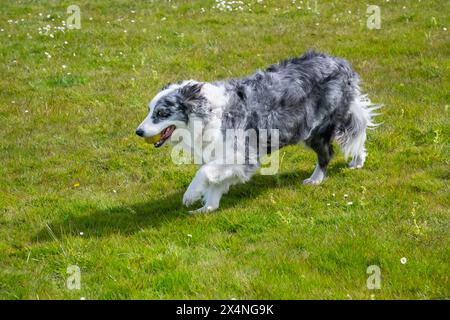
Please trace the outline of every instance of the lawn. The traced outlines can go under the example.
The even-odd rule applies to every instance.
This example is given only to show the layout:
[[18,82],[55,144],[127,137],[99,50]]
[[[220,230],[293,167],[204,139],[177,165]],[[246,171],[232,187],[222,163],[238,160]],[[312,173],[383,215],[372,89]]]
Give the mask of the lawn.
[[[232,12],[213,0],[131,1],[2,1],[0,12],[0,299],[363,299],[450,299],[449,135],[450,1],[372,1],[381,8],[381,29],[367,29],[367,1],[319,1],[308,9],[307,1],[244,0],[241,11],[238,4],[231,4]],[[302,147],[289,147],[280,151],[280,172],[275,176],[256,175],[248,184],[234,187],[223,198],[219,212],[190,216],[180,200],[196,170],[196,165],[176,165],[171,162],[170,147],[155,149],[136,137],[133,131],[146,115],[146,104],[165,83],[183,79],[212,80],[244,76],[287,57],[300,55],[310,48],[347,58],[364,80],[363,88],[375,102],[384,104],[377,129],[370,131],[367,144],[369,155],[364,170],[348,170],[341,153],[332,161],[327,180],[321,186],[306,186],[301,183],[314,170],[315,154]],[[77,4],[81,11],[81,29],[68,30],[63,23],[68,17],[67,6]],[[381,289],[371,290],[367,288],[368,266],[378,266],[381,274]],[[69,290],[67,268],[74,265],[80,268],[80,290]]]

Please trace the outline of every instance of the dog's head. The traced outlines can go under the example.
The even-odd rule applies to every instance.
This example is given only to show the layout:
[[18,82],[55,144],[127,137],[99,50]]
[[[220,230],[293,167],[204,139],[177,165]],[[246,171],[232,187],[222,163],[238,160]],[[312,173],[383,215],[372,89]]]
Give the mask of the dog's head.
[[181,83],[166,85],[152,100],[149,104],[148,109],[149,113],[142,123],[137,127],[136,134],[150,141],[156,136],[155,147],[160,147],[170,138],[175,130],[188,127],[190,118],[195,113],[201,114],[205,99],[201,92],[203,84],[195,81],[186,81]]

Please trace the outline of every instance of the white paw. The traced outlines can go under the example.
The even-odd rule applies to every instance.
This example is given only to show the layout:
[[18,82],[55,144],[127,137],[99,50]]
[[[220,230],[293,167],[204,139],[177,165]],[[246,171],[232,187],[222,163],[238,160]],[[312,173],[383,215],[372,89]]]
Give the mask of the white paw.
[[348,165],[349,168],[352,169],[359,169],[363,167],[364,165],[365,160],[367,155],[367,153],[360,156],[357,156],[353,158],[352,159]]
[[349,169],[358,169],[363,168],[363,164],[359,163],[355,163],[351,162],[350,164],[349,162],[349,166],[348,164]]
[[214,211],[218,208],[213,206],[208,206],[206,205],[200,208],[195,210],[189,211],[189,214],[191,214],[206,213]]
[[190,190],[188,189],[185,193],[183,197],[183,204],[187,207],[188,207],[196,202],[201,199],[202,194],[200,193],[202,192]]
[[314,179],[310,178],[303,180],[303,184],[308,185],[319,185],[322,181],[323,180]]

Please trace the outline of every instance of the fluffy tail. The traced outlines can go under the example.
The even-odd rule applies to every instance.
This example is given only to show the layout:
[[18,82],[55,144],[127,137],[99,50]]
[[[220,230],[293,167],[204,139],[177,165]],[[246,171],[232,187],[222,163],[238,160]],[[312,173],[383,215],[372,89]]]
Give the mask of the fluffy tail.
[[364,163],[367,153],[364,145],[366,140],[366,129],[377,126],[372,119],[379,114],[373,112],[383,106],[381,105],[376,105],[371,102],[367,95],[358,94],[354,100],[351,103],[349,107],[349,116],[345,124],[338,129],[336,135],[336,139],[346,159],[350,156],[352,156],[352,163],[350,163],[350,167],[362,167]]

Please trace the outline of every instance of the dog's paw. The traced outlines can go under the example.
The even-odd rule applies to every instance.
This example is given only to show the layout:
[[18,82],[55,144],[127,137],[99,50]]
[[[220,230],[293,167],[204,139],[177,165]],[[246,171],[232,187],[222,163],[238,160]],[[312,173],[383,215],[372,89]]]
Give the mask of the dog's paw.
[[208,213],[216,210],[217,208],[218,207],[210,206],[204,205],[206,206],[204,206],[200,208],[195,210],[189,211],[189,214],[193,215],[194,214],[204,213]]
[[352,160],[348,165],[349,168],[352,169],[358,169],[363,168],[366,156],[368,155],[366,153],[365,155],[359,156],[354,157]]
[[359,169],[363,168],[363,163],[359,161],[351,161],[348,165],[349,169]]
[[362,166],[364,165],[360,164],[349,163],[348,165],[349,169],[360,169],[364,167]]
[[308,185],[319,185],[322,181],[323,180],[308,178],[303,181],[303,184]]
[[185,193],[183,197],[183,204],[187,207],[191,206],[193,204],[199,200],[201,199],[201,194],[200,192],[196,192],[188,189]]

